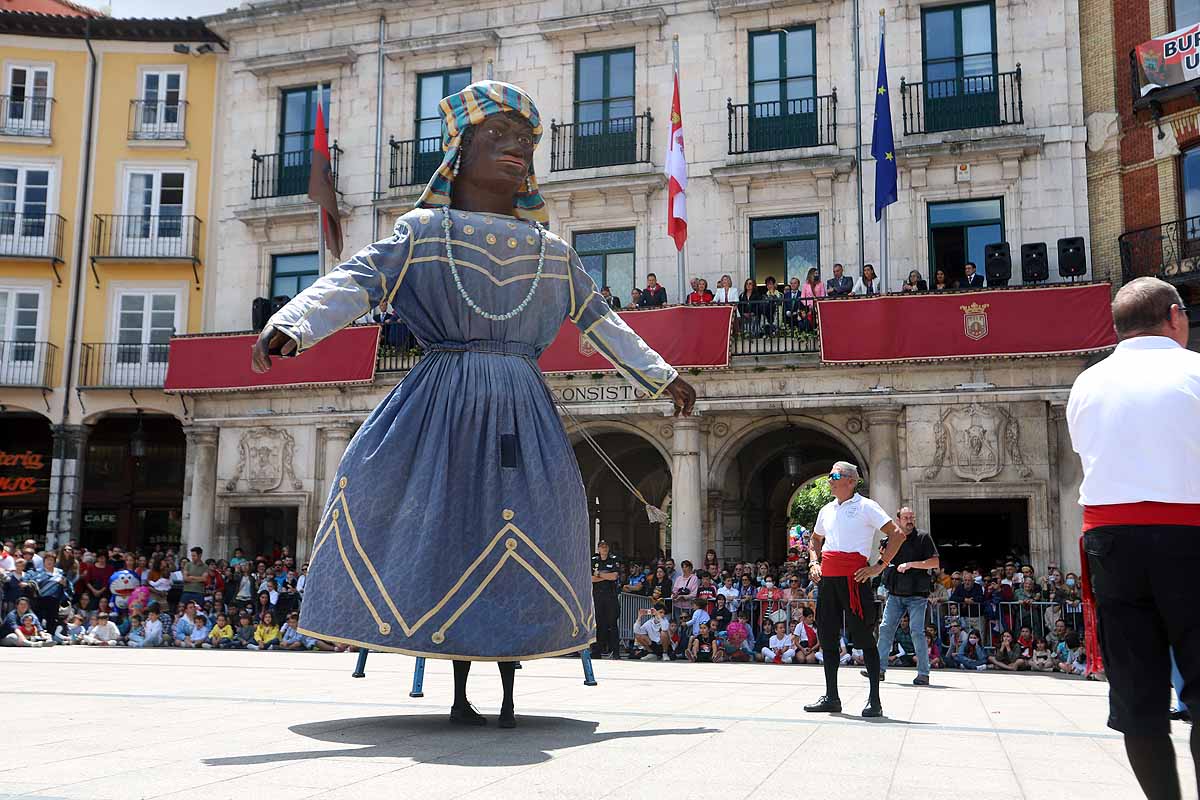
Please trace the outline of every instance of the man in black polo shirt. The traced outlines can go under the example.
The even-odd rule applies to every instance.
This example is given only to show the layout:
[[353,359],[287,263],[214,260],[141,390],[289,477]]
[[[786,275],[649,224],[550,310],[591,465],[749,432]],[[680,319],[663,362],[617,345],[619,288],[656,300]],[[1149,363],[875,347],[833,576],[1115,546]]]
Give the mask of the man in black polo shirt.
[[598,552],[592,556],[592,588],[596,615],[597,641],[593,648],[593,656],[598,657],[608,652],[614,658],[619,658],[618,608],[617,593],[618,588],[619,566],[617,558],[611,554],[609,546],[606,541],[600,540],[597,546]]
[[918,673],[912,684],[920,686],[929,684],[930,666],[925,624],[931,581],[929,570],[940,567],[938,551],[930,535],[916,529],[914,512],[907,506],[898,511],[899,525],[907,534],[891,565],[883,573],[882,580],[889,593],[879,631],[878,643],[881,667],[880,676],[882,681],[897,628],[903,616],[908,614],[913,646],[916,651]]

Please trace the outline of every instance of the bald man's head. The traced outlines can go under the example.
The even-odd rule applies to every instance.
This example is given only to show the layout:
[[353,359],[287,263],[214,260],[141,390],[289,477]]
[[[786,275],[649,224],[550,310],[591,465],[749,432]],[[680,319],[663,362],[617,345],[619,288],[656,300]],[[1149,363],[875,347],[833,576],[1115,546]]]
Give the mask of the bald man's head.
[[[1112,314],[1118,339],[1122,340],[1136,336],[1153,335],[1173,336],[1173,328],[1177,325],[1171,306],[1177,306],[1181,309],[1185,308],[1178,292],[1173,285],[1154,277],[1142,277],[1129,282],[1118,291],[1112,303]],[[1183,322],[1186,334],[1186,317]]]

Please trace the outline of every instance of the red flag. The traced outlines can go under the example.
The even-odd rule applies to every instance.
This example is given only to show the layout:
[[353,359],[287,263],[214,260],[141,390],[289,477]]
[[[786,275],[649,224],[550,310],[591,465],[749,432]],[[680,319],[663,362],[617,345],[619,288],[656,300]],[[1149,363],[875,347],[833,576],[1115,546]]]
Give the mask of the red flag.
[[687,235],[686,191],[687,183],[687,165],[685,156],[681,114],[678,72],[674,77],[674,90],[671,114],[669,146],[665,164],[665,170],[668,177],[668,199],[667,226],[668,234],[674,239],[677,249],[682,251]]
[[308,189],[308,197],[319,205],[321,212],[321,219],[325,234],[326,246],[335,259],[340,260],[343,244],[341,227],[337,204],[337,194],[334,182],[327,131],[322,106],[318,96],[315,128]]

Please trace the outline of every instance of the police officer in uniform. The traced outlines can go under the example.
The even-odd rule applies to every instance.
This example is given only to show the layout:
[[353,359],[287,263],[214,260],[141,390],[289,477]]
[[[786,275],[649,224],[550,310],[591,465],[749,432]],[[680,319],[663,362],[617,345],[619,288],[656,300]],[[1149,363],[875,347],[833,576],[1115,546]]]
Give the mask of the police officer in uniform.
[[607,653],[614,658],[619,658],[618,605],[617,597],[618,591],[619,564],[617,559],[611,552],[607,542],[601,539],[597,546],[598,552],[592,556],[592,581],[593,597],[596,613],[597,641],[593,648],[593,656],[598,657]]

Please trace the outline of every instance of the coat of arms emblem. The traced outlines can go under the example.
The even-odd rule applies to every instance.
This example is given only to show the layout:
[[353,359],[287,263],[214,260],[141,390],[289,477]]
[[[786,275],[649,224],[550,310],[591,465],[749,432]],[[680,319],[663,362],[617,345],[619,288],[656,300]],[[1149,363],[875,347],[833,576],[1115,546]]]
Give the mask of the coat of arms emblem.
[[597,354],[598,351],[594,344],[587,338],[586,334],[581,332],[579,335],[579,343],[578,350],[580,354],[585,357],[590,357]]
[[238,481],[243,476],[248,487],[253,491],[262,492],[271,491],[281,486],[285,479],[290,479],[291,489],[301,489],[303,484],[294,476],[293,463],[295,443],[291,434],[284,429],[264,427],[250,428],[243,434],[239,443],[239,459],[233,475],[226,485],[227,492],[236,490]]
[[949,466],[956,476],[962,479],[978,482],[998,476],[1006,464],[1016,469],[1021,478],[1029,478],[1033,472],[1025,462],[1021,448],[1019,422],[1006,410],[996,407],[986,407],[973,403],[965,407],[946,409],[935,429],[935,451],[932,464],[925,472],[926,479],[934,479],[944,465]]
[[991,304],[972,303],[960,307],[964,314],[964,334],[973,341],[978,341],[988,336],[988,323],[987,310]]

